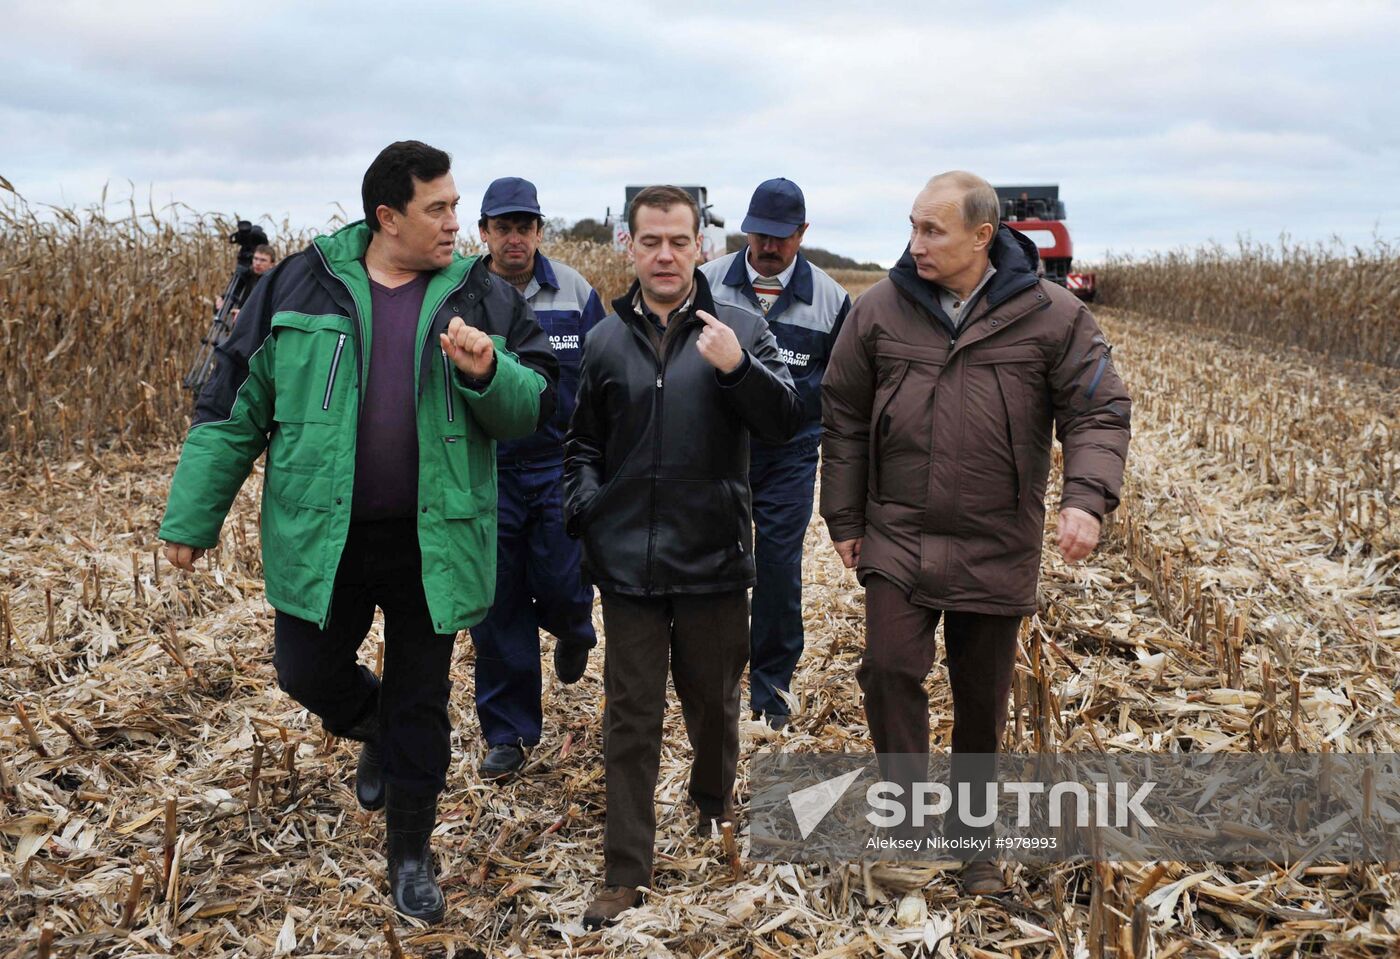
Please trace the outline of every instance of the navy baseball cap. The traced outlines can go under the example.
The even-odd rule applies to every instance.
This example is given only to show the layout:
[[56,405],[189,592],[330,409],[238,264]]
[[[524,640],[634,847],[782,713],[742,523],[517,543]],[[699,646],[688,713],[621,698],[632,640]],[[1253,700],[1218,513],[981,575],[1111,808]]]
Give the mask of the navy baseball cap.
[[789,237],[806,222],[805,201],[802,191],[796,184],[785,178],[776,178],[765,181],[758,186],[753,195],[746,216],[741,225],[741,231],[750,234],[755,233],[784,238]]
[[542,216],[537,197],[536,186],[529,181],[518,177],[504,177],[493,181],[488,187],[482,201],[481,215],[489,217],[500,216],[508,213],[521,212]]

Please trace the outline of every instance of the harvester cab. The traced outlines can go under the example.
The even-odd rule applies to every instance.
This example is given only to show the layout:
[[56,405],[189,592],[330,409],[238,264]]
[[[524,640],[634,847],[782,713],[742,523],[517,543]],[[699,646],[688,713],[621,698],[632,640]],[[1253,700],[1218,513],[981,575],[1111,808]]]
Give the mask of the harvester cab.
[[[700,211],[701,263],[725,255],[726,241],[724,230],[724,219],[714,212],[708,201],[708,192],[705,186],[680,186],[694,198]],[[630,238],[628,227],[628,210],[635,197],[645,186],[626,186],[625,191],[625,202],[621,213],[614,216],[609,208],[605,222],[611,228],[614,248],[624,250]]]
[[1072,268],[1072,243],[1066,223],[1065,203],[1059,197],[1058,185],[1035,186],[999,186],[995,189],[1001,204],[1002,220],[1032,240],[1039,250],[1045,277],[1067,288],[1082,300],[1093,301],[1096,287],[1096,276],[1092,273],[1074,272]]

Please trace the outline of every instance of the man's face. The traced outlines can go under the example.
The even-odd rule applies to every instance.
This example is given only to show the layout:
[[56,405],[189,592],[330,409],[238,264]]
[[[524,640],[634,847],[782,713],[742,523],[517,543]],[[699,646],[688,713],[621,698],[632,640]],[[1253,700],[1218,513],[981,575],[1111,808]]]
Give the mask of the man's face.
[[273,265],[272,257],[268,254],[263,252],[255,252],[252,258],[252,270],[255,275],[260,275],[270,270]]
[[752,233],[747,235],[749,263],[762,275],[771,277],[782,273],[794,260],[808,224],[802,224],[788,237],[776,237],[764,234]]
[[962,192],[956,187],[939,185],[924,190],[916,197],[911,213],[911,233],[910,250],[921,278],[938,284],[965,273],[983,257],[994,228],[984,224],[976,230],[964,222],[962,211]]
[[538,218],[526,213],[488,217],[487,225],[479,228],[480,237],[489,249],[493,264],[501,273],[516,274],[532,268],[534,257],[543,234]]
[[657,302],[670,304],[681,303],[693,283],[693,274],[699,253],[699,236],[692,210],[684,204],[677,203],[666,209],[648,206],[638,207],[636,215],[636,225],[629,247],[634,259],[637,277],[646,296]]
[[391,216],[383,228],[394,236],[398,256],[405,267],[424,271],[441,269],[450,265],[459,225],[456,212],[459,197],[450,173],[429,181],[413,179],[414,193],[403,213],[390,210]]

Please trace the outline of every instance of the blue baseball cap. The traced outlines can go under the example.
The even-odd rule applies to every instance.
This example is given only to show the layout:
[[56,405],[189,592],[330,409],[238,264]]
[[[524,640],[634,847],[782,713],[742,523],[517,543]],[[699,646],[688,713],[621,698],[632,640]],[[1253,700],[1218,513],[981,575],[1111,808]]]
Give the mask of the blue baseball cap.
[[490,217],[503,215],[509,213],[520,212],[543,216],[538,203],[536,187],[530,181],[517,177],[504,177],[493,181],[488,187],[482,201],[481,215]]
[[750,234],[755,233],[784,238],[789,237],[806,222],[805,199],[801,190],[796,184],[785,178],[768,179],[760,184],[754,192],[746,216],[741,225],[742,232]]

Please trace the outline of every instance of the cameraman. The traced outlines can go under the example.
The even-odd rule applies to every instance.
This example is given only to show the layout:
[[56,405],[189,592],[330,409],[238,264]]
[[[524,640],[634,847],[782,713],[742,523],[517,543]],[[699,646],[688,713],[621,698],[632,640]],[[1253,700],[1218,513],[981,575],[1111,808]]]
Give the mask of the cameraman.
[[[255,246],[251,262],[251,274],[243,286],[239,301],[239,305],[246,300],[256,286],[262,275],[270,270],[275,264],[277,259],[275,248],[266,242]],[[223,295],[217,295],[215,301],[215,311],[222,309],[224,299]],[[230,314],[230,321],[236,319],[239,307],[235,307]]]

